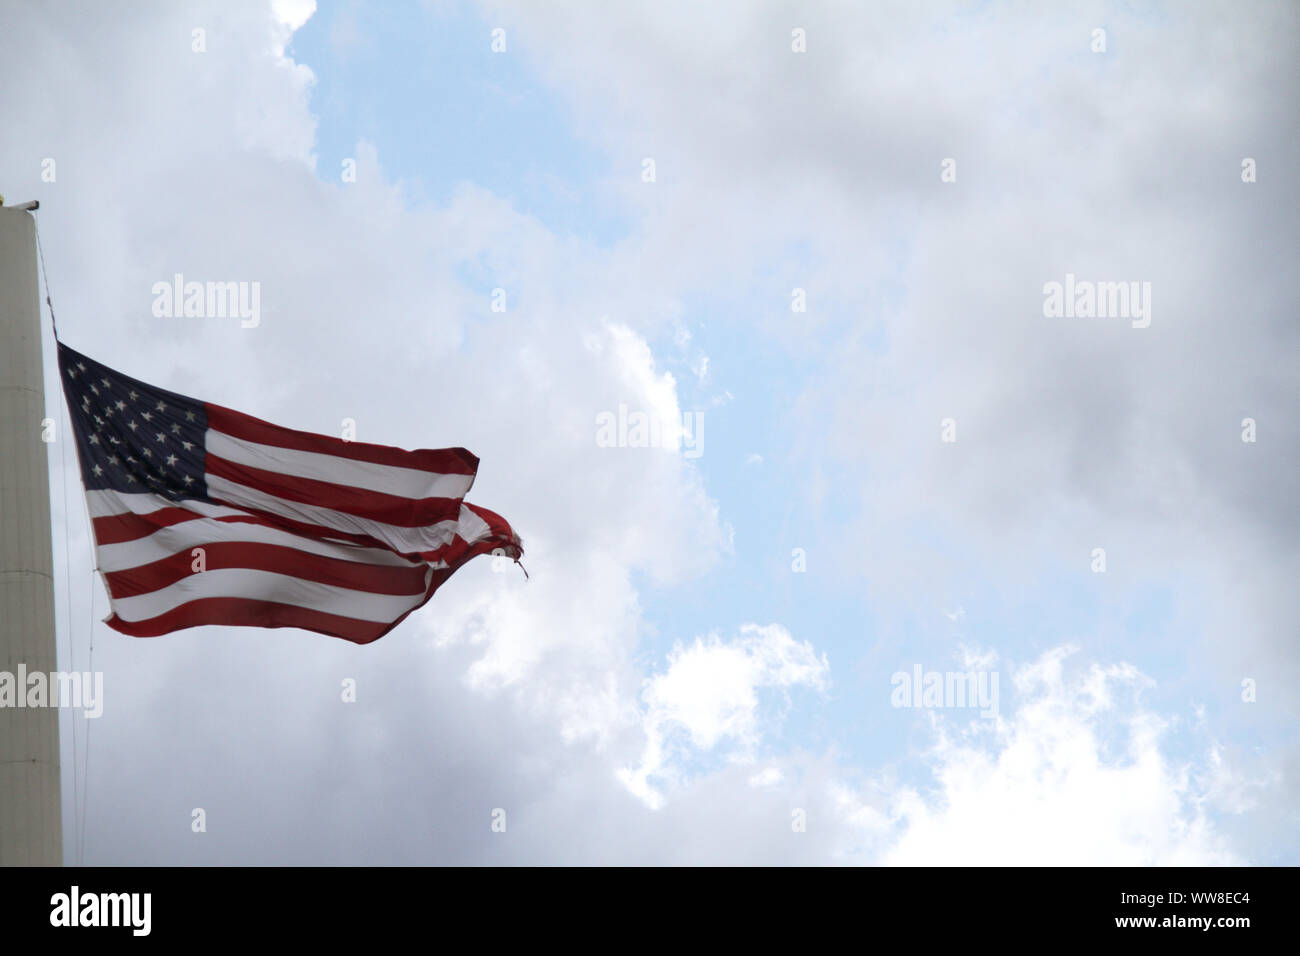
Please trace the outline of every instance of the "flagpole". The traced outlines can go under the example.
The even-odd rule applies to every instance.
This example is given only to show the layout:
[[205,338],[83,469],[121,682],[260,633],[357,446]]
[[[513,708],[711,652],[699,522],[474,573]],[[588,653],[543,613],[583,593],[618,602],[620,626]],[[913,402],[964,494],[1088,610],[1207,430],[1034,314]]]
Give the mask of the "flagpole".
[[[45,706],[28,707],[28,687],[18,684],[20,674],[43,673],[47,679],[57,669],[48,463],[42,421],[60,417],[45,408],[40,317],[33,202],[20,206],[0,207],[0,683],[8,679],[10,696],[0,684],[0,865],[62,865],[62,842],[58,686],[46,687]],[[56,441],[68,440],[70,436],[54,435]]]

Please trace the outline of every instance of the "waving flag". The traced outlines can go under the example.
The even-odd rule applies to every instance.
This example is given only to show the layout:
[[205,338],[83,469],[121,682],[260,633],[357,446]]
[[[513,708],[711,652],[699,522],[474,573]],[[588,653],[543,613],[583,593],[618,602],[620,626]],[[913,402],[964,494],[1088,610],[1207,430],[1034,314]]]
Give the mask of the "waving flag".
[[382,636],[429,599],[446,579],[473,556],[490,552],[520,560],[522,542],[501,516],[463,501],[474,480],[479,459],[463,448],[409,451],[291,430],[137,381],[58,344],[61,378],[75,434],[97,554],[114,613],[105,622],[122,633],[146,638],[200,625],[297,627],[365,644]]

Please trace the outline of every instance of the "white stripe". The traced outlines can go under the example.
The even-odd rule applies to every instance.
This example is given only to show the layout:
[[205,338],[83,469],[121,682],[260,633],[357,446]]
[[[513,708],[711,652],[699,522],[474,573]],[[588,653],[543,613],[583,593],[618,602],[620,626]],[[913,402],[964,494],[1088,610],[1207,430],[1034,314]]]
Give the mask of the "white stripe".
[[130,513],[148,514],[167,508],[180,508],[211,517],[245,515],[244,511],[196,500],[173,501],[151,493],[127,493],[107,489],[86,491],[88,510],[91,518],[104,517]]
[[481,539],[488,537],[493,533],[490,527],[480,516],[462,504],[459,516],[458,531],[459,536],[472,545]]
[[473,484],[474,475],[442,474],[407,468],[359,461],[327,454],[282,448],[239,439],[209,427],[205,437],[205,448],[208,453],[235,463],[302,478],[324,481],[414,499],[431,498],[462,498]]
[[195,519],[160,529],[150,535],[130,541],[99,546],[97,550],[98,570],[104,573],[126,570],[148,564],[194,548],[229,542],[261,543],[284,546],[313,554],[361,564],[401,567],[409,567],[423,563],[410,561],[384,550],[359,546],[350,543],[321,541],[274,528],[243,522],[226,522],[207,519]]
[[345,532],[370,536],[402,553],[410,553],[434,550],[450,542],[457,533],[458,521],[450,520],[413,528],[392,525],[313,505],[292,501],[210,474],[206,478],[210,495],[234,505],[262,510],[280,516]]
[[[465,544],[472,546],[496,533],[478,514],[462,504],[457,529],[457,537],[463,540]],[[435,563],[430,562],[432,568],[447,567],[446,560],[440,560]]]
[[324,584],[272,572],[235,568],[231,569],[215,569],[187,576],[168,586],[153,592],[112,601],[112,609],[122,621],[137,622],[159,616],[185,603],[204,598],[233,598],[268,601],[378,623],[390,623],[421,603],[425,595],[382,595]]

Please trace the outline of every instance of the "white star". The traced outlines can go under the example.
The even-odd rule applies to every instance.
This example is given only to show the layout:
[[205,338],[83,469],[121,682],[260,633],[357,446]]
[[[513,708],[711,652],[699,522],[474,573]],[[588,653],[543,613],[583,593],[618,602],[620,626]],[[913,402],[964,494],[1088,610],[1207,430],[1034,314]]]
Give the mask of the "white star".
[[156,440],[159,444],[165,442],[167,435],[161,431],[156,434]]
[[129,398],[133,401],[137,399],[138,393],[132,390],[128,392]]
[[148,448],[144,448],[142,454],[146,457],[151,457],[151,452]]
[[134,421],[128,422],[128,426],[133,432],[138,428],[138,424]]
[[178,424],[173,424],[171,429],[173,433],[181,433],[181,426]]
[[183,480],[186,485],[192,484],[194,479],[190,475],[185,475]]
[[93,416],[93,419],[98,427],[102,427],[104,423],[104,420],[98,416]]
[[196,420],[196,414],[192,411],[186,411],[186,420],[192,422]]
[[89,437],[89,442],[92,444],[99,444],[99,436],[96,434],[91,434]]
[[114,411],[113,406],[109,405],[110,406],[105,406],[103,410],[106,417],[111,417]]
[[111,386],[110,380],[106,378],[102,378],[101,381],[105,388],[110,388]]
[[114,436],[109,435],[109,439],[112,445],[116,445],[120,444],[119,440]]
[[160,412],[164,412],[166,410],[166,406],[164,402],[160,401],[156,405],[156,410]]
[[152,413],[145,411],[147,412],[143,412],[141,417],[146,421],[151,421],[152,417]]
[[127,477],[128,481],[132,482],[136,482],[138,480],[134,474],[128,473]]
[[183,441],[182,446],[184,450],[189,451],[193,448],[193,444],[187,441]]
[[177,456],[172,454],[167,457],[166,462],[168,466],[174,466],[178,460]]
[[102,475],[102,468],[98,464],[94,465],[92,470],[94,474],[98,477],[98,476]]
[[124,410],[126,407],[126,403],[120,400],[115,403],[118,410]]
[[119,458],[115,455],[110,455],[108,459],[109,463],[115,466],[119,464]]
[[127,455],[126,460],[128,463],[135,464],[136,460],[134,457]]
[[69,377],[75,380],[76,376],[76,372],[70,369],[69,368],[68,373]]
[[97,396],[99,395],[99,391],[97,387],[92,384],[90,387],[93,394]]
[[84,372],[87,370],[85,364],[78,361],[77,366],[80,371]]

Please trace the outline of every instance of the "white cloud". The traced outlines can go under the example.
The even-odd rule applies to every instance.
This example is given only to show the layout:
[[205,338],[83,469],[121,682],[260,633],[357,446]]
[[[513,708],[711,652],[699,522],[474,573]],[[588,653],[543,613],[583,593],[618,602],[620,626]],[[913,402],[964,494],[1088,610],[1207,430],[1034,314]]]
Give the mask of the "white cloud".
[[[676,645],[664,670],[644,681],[641,576],[658,588],[703,576],[730,552],[730,528],[698,470],[677,455],[594,447],[594,416],[621,403],[679,417],[681,396],[650,345],[664,329],[683,354],[693,344],[680,301],[700,289],[772,298],[742,330],[820,363],[819,377],[791,409],[806,455],[808,521],[836,494],[836,465],[864,475],[857,529],[836,515],[837,536],[871,544],[840,564],[892,596],[912,587],[931,610],[950,563],[914,542],[922,518],[968,534],[992,579],[1015,587],[1049,541],[1066,551],[1109,516],[1118,568],[1193,553],[1213,606],[1211,654],[1225,673],[1272,677],[1259,708],[1294,694],[1295,540],[1285,458],[1295,427],[1288,405],[1287,243],[1256,244],[1291,194],[1253,209],[1231,189],[1205,188],[1248,142],[1283,164],[1289,140],[1274,140],[1272,55],[1206,75],[1199,50],[1162,48],[1155,26],[1121,20],[1139,51],[1107,74],[1039,71],[1062,63],[1080,23],[968,18],[971,33],[940,29],[910,6],[811,9],[808,57],[792,60],[785,12],[738,3],[704,17],[691,5],[525,8],[506,25],[627,175],[622,197],[641,216],[631,237],[608,250],[558,235],[488,191],[466,184],[443,206],[418,203],[418,185],[393,182],[376,147],[358,143],[356,184],[315,168],[311,70],[284,54],[314,3],[220,8],[208,18],[208,53],[190,52],[194,10],[181,4],[135,13],[96,7],[57,23],[36,6],[11,10],[0,38],[0,120],[24,134],[0,140],[0,172],[10,199],[38,198],[55,299],[70,343],[139,376],[295,426],[331,432],[346,414],[368,442],[469,446],[484,459],[473,498],[514,520],[525,539],[531,583],[476,561],[396,633],[363,650],[302,634],[234,631],[135,643],[100,632],[95,649],[111,695],[96,738],[87,862],[483,861],[480,809],[506,804],[535,826],[512,828],[511,859],[688,862],[1229,861],[1214,809],[1291,813],[1284,774],[1240,769],[1225,746],[1202,766],[1171,757],[1178,719],[1143,702],[1150,682],[1133,666],[1100,666],[1069,678],[1052,655],[1021,673],[1023,702],[990,731],[959,732],[941,721],[929,758],[937,794],[884,777],[864,789],[830,756],[767,753],[789,690],[827,687],[828,661],[778,624]],[[1182,293],[1161,291],[1149,340],[1015,324],[1023,297],[1081,249],[1088,267],[1147,267]],[[259,332],[149,319],[150,284],[174,273],[262,282],[265,318]],[[1293,11],[1236,19],[1196,7],[1187,30],[1214,50],[1295,36]],[[230,822],[222,842],[168,840],[163,822],[199,792]],[[1247,461],[1205,436],[1261,407],[1263,453]],[[469,262],[511,288],[512,311],[497,317],[456,269]],[[779,266],[813,275],[771,275],[772,250],[803,240],[817,263]],[[961,407],[958,457],[935,447],[933,426],[954,405]],[[794,800],[828,822],[791,846],[787,815]],[[937,194],[938,157],[959,155],[961,189]],[[789,278],[811,289],[807,321],[788,322]],[[363,17],[335,22],[339,46],[368,43]],[[357,677],[363,702],[349,712],[335,700],[340,678]],[[646,149],[661,161],[654,191],[635,180]],[[356,841],[322,845],[340,817],[356,822]],[[84,579],[76,577],[74,622],[87,619]],[[878,294],[882,275],[901,284],[900,305]],[[42,157],[59,161],[58,183],[39,181]],[[720,360],[706,374],[729,401]],[[844,337],[818,338],[834,319],[846,325]],[[1203,187],[1179,192],[1175,171]]]
[[712,751],[727,743],[729,760],[750,760],[761,739],[759,690],[773,688],[783,690],[799,685],[821,691],[829,682],[829,664],[824,655],[819,658],[809,642],[797,642],[783,626],[747,624],[740,627],[740,636],[726,642],[715,634],[697,638],[690,645],[676,644],[669,655],[667,670],[646,680],[644,690],[646,747],[638,767],[621,770],[618,778],[651,806],[661,805],[663,796],[654,789],[653,777],[675,777],[674,758],[687,751]]
[[[325,668],[340,660],[362,687],[376,687],[384,658],[402,648],[405,671],[424,654],[459,662],[464,708],[475,695],[524,713],[560,748],[577,743],[599,750],[638,730],[634,650],[643,626],[634,573],[664,585],[698,576],[730,548],[730,536],[697,471],[683,456],[636,448],[602,449],[594,444],[595,415],[622,403],[680,421],[675,379],[659,369],[645,337],[621,319],[575,321],[573,316],[636,314],[642,303],[601,275],[605,252],[554,234],[490,193],[466,185],[444,206],[414,206],[402,185],[389,181],[376,148],[359,142],[356,184],[314,176],[314,118],[307,106],[312,74],[266,41],[269,13],[231,7],[207,17],[208,52],[190,51],[187,10],[133,18],[105,10],[77,21],[58,42],[91,60],[121,47],[112,85],[69,75],[34,100],[19,83],[0,87],[0,117],[30,134],[0,143],[0,170],[20,188],[43,198],[42,230],[64,334],[73,345],[131,374],[296,427],[334,433],[342,417],[355,419],[360,440],[411,446],[466,445],[483,460],[471,499],[504,514],[524,537],[531,583],[510,565],[495,575],[488,560],[475,561],[450,581],[428,606],[362,657],[324,638],[292,633],[277,641],[255,631],[203,632],[145,644],[99,635],[96,661],[119,696],[176,708],[164,676],[169,669],[212,673],[213,686],[242,697],[212,658],[255,651],[263,667],[300,673],[303,653]],[[262,284],[261,326],[153,320],[148,308],[151,283],[176,271],[201,279],[244,278]],[[0,46],[8,74],[31,75],[48,65],[53,40],[30,8],[5,33],[47,39]],[[482,266],[530,303],[499,317],[455,273],[462,262]],[[94,788],[110,804],[129,781],[116,770],[112,712],[97,739],[104,762]],[[152,827],[146,812],[120,829],[93,829],[87,852],[119,860],[128,833]],[[389,734],[419,703],[406,692],[365,734]],[[278,7],[270,25],[285,32],[305,22],[306,6]],[[60,161],[57,183],[39,183],[42,154]],[[86,580],[74,582],[83,655]],[[219,729],[196,714],[189,733],[213,741]],[[72,534],[84,550],[87,538],[74,510]],[[57,122],[80,111],[100,123]],[[172,776],[162,764],[142,773]]]
[[1168,721],[1142,706],[1140,695],[1152,682],[1130,666],[1090,667],[1078,674],[1066,670],[1073,648],[1051,650],[1013,675],[1022,704],[993,727],[955,735],[949,723],[937,721],[927,758],[935,789],[900,786],[874,790],[875,798],[866,800],[843,787],[837,791],[842,813],[876,850],[879,862],[894,865],[1241,865],[1211,818],[1215,763],[1211,751],[1199,766],[1173,759],[1164,749]]
[[302,27],[315,13],[317,9],[316,0],[272,0],[272,7],[275,18],[281,24],[294,31]]
[[[1008,4],[814,4],[800,9],[809,52],[791,54],[789,13],[778,4],[725,3],[703,18],[691,4],[615,5],[594,16],[580,1],[549,6],[487,2],[494,15],[527,37],[526,54],[570,99],[585,131],[608,149],[623,197],[642,212],[646,228],[625,246],[626,275],[674,273],[679,293],[725,290],[741,307],[726,334],[759,335],[817,368],[790,409],[808,525],[843,550],[823,566],[871,595],[882,628],[904,619],[920,604],[984,592],[984,620],[1013,612],[1024,593],[1051,593],[1041,611],[1069,616],[1057,588],[1084,588],[1113,623],[1082,639],[1110,650],[1138,643],[1145,666],[1168,667],[1205,690],[1268,672],[1275,693],[1215,715],[1224,734],[1271,740],[1260,752],[1292,803],[1300,789],[1300,746],[1293,731],[1300,702],[1300,654],[1296,654],[1300,521],[1292,487],[1300,436],[1295,415],[1297,331],[1292,274],[1299,197],[1294,176],[1241,182],[1244,156],[1284,168],[1297,140],[1295,122],[1278,122],[1277,105],[1292,97],[1300,8],[1270,3],[1227,21],[1213,4],[1184,4],[1172,18],[1112,10],[1106,56],[1087,50],[1092,24],[1082,11]],[[1041,285],[1066,274],[1152,282],[1155,305],[1151,328],[1043,318]],[[1164,589],[1173,589],[1175,621],[1157,644],[1126,617]],[[1112,559],[1104,584],[1072,576],[1099,542]],[[1267,846],[1283,823],[1271,804],[1252,825],[1254,846]],[[1271,422],[1271,440],[1245,445],[1237,433],[1244,416]],[[647,152],[659,160],[656,189],[642,189],[633,172]],[[789,321],[789,289],[809,289],[809,312]],[[1077,637],[1057,621],[1042,623],[1046,642]],[[938,442],[941,418],[957,419],[957,443]],[[941,183],[940,162],[955,157],[958,181]],[[1253,46],[1269,51],[1245,61],[1231,51]],[[1210,58],[1234,64],[1207,74]]]

